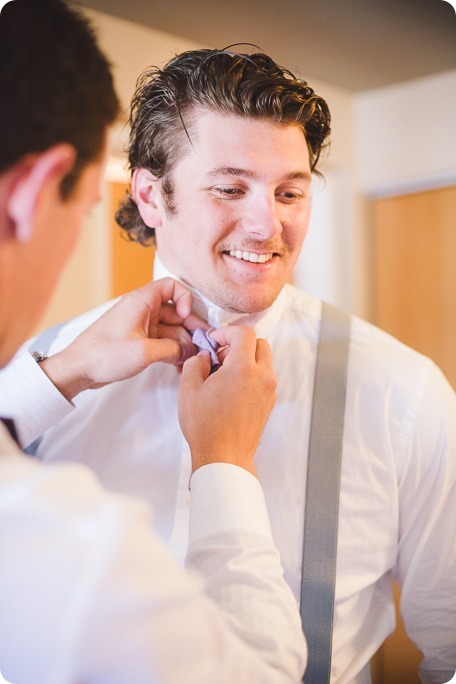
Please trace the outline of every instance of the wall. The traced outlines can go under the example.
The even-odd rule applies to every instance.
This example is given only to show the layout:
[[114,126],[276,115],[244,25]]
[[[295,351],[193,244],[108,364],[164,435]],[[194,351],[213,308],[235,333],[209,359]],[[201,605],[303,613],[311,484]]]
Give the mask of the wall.
[[294,274],[293,283],[314,295],[362,316],[364,309],[363,290],[360,285],[364,280],[364,268],[362,252],[357,247],[361,230],[361,200],[357,186],[357,165],[354,99],[351,93],[311,79],[305,75],[315,90],[326,99],[331,112],[332,124],[331,144],[321,168],[324,175],[324,180],[314,179],[312,191],[312,211],[308,234]]
[[430,189],[456,183],[456,69],[433,76],[390,87],[364,92],[355,98],[355,107],[360,191],[370,197],[376,197]]
[[354,123],[356,130],[355,140],[358,196],[364,198],[359,204],[358,237],[354,244],[364,268],[358,281],[359,310],[369,319],[372,315],[370,296],[371,280],[369,255],[370,247],[370,220],[367,200],[433,189],[455,184],[456,178],[456,69],[432,76],[358,94],[354,99]]
[[315,188],[314,206],[307,240],[298,264],[294,280],[300,287],[364,317],[370,317],[370,301],[369,220],[367,199],[431,189],[456,184],[456,70],[428,77],[355,95],[321,85],[321,92],[328,100],[333,116],[333,143],[325,169],[326,185]]

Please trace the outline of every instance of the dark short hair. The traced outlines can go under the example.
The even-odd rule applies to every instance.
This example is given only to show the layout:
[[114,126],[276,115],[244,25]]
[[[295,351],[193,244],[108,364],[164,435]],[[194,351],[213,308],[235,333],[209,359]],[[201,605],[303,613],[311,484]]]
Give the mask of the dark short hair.
[[58,143],[69,143],[75,147],[77,154],[75,165],[62,183],[61,190],[63,198],[69,195],[83,168],[100,155],[107,127],[115,120],[119,110],[119,104],[114,88],[110,65],[98,47],[92,28],[81,14],[71,9],[61,0],[12,0],[2,8],[0,20],[0,173],[29,153],[39,153]]
[[[308,146],[311,170],[317,173],[317,166],[322,148],[330,133],[330,113],[326,103],[305,81],[297,79],[290,71],[278,65],[265,53],[240,54],[224,50],[203,49],[185,52],[168,62],[163,69],[151,68],[140,77],[131,106],[130,125],[129,163],[131,172],[138,168],[146,168],[157,177],[164,178],[165,200],[172,211],[172,181],[170,177],[173,167],[182,154],[191,129],[193,108],[200,107],[217,112],[257,118],[283,124],[298,124],[302,129]],[[145,244],[154,242],[155,230],[143,223],[133,198],[127,193],[115,219],[131,239]]]

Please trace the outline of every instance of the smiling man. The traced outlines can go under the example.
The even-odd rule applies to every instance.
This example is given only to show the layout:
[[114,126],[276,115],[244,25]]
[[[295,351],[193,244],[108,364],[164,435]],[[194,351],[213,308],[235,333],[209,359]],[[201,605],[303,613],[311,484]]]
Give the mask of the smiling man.
[[[270,342],[278,384],[277,399],[256,454],[256,466],[266,497],[274,538],[281,554],[287,580],[299,601],[308,458],[316,363],[322,316],[322,303],[287,284],[307,233],[310,206],[309,185],[330,131],[329,107],[310,87],[263,54],[239,55],[219,50],[202,50],[181,54],[162,69],[152,69],[141,79],[132,104],[129,158],[132,174],[131,192],[118,212],[118,221],[134,240],[157,243],[155,277],[172,276],[188,285],[194,296],[194,310],[216,329],[235,323],[254,326],[256,333]],[[456,397],[446,380],[432,362],[363,321],[352,317],[341,466],[331,678],[332,684],[364,684],[370,681],[369,660],[394,627],[394,607],[391,582],[396,577],[402,589],[402,611],[408,632],[424,654],[420,675],[427,684],[449,681],[456,666]],[[140,494],[154,502],[154,528],[179,557],[186,553],[189,508],[188,483],[191,467],[190,451],[179,427],[177,411],[178,371],[169,365],[155,364],[134,379],[76,397],[77,411],[61,397],[60,407],[66,418],[46,432],[36,452],[53,461],[63,454],[91,464],[105,484],[119,491]],[[101,314],[98,309],[60,329],[50,349],[51,355],[67,346],[75,336]],[[30,426],[18,407],[16,414],[21,439],[25,445],[35,439],[43,426]],[[321,420],[327,433],[333,428],[323,413]],[[101,459],[98,453],[108,451],[110,459]],[[318,655],[309,648],[309,663]],[[243,428],[233,422],[232,433]],[[214,401],[214,416],[221,406]]]
[[163,181],[144,168],[136,169],[133,175],[132,191],[142,217],[148,226],[155,226],[157,245],[161,260],[172,271],[223,309],[241,313],[262,311],[271,305],[291,275],[307,231],[310,208],[310,186],[311,174],[308,148],[300,127],[208,111],[200,107],[192,112],[187,153],[176,163],[172,173],[173,200],[170,208],[168,195],[163,194]]

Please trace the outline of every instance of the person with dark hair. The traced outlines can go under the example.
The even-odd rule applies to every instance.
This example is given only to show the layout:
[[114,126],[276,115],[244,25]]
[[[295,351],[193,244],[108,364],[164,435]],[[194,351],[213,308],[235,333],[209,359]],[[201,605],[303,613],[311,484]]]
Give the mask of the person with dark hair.
[[[106,126],[117,117],[119,106],[107,60],[97,47],[92,30],[81,17],[70,15],[64,4],[54,3],[52,17],[40,7],[40,3],[30,3],[21,10],[22,5],[13,8],[17,15],[14,32],[7,29],[7,18],[13,7],[4,7],[0,51],[3,66],[0,74],[1,82],[2,105],[0,109],[0,173],[27,154],[42,152],[57,142],[68,142],[76,151],[75,163],[62,183],[62,197],[69,196],[80,170],[100,154],[105,142]],[[41,30],[46,30],[52,38],[44,43],[41,38]],[[18,36],[29,46],[27,50],[22,49],[18,42]],[[40,59],[32,58],[36,53]]]
[[[98,682],[144,684],[280,683],[297,681],[305,668],[306,648],[298,612],[273,543],[262,490],[257,480],[254,459],[263,428],[274,403],[276,383],[268,345],[249,328],[236,327],[212,333],[211,341],[223,348],[217,356],[218,372],[211,376],[209,352],[198,354],[188,330],[205,323],[191,312],[192,296],[186,287],[167,277],[124,296],[64,350],[48,359],[26,353],[24,375],[14,382],[31,425],[58,418],[60,398],[69,403],[83,390],[101,388],[120,380],[129,380],[157,361],[180,366],[179,417],[192,466],[186,485],[191,509],[187,563],[192,575],[185,573],[151,529],[149,504],[104,490],[87,466],[65,463],[43,464],[20,451],[7,386],[1,390],[0,451],[0,673],[16,684],[69,684]],[[107,130],[119,111],[110,69],[87,22],[60,0],[11,0],[0,13],[0,98],[2,103],[0,137],[0,366],[4,366],[38,320],[80,231],[83,216],[97,200],[105,154]],[[93,420],[86,427],[104,435],[108,425]],[[110,449],[97,446],[98,459],[110,460]],[[47,388],[46,402],[39,401],[40,385]],[[76,457],[76,453],[61,454],[63,461]],[[125,448],[133,453],[133,442]]]
[[[370,681],[370,660],[395,625],[392,579],[401,585],[401,608],[408,633],[422,651],[421,678],[427,684],[448,681],[456,668],[456,539],[453,522],[456,518],[456,398],[448,382],[432,362],[365,322],[333,309],[288,284],[308,229],[311,180],[331,132],[328,105],[305,83],[262,53],[241,54],[228,50],[194,50],[174,57],[163,69],[149,69],[140,81],[132,103],[130,147],[131,188],[116,217],[130,239],[157,244],[154,278],[173,277],[191,289],[194,299],[193,311],[215,328],[228,331],[233,324],[249,325],[270,343],[278,385],[278,401],[269,418],[256,457],[259,478],[265,493],[273,534],[284,564],[285,576],[304,612],[309,654],[306,683],[365,684]],[[157,506],[154,528],[179,557],[186,555],[189,506],[186,487],[192,464],[176,411],[179,377],[174,367],[156,363],[132,380],[78,396],[75,411],[61,396],[59,405],[66,416],[29,449],[49,460],[61,459],[61,453],[92,465],[104,482],[117,491],[142,494]],[[96,310],[59,329],[48,353],[56,354],[100,314]],[[24,446],[37,438],[45,425],[31,425],[17,405],[19,436]],[[9,378],[19,375],[22,360],[18,356]],[[103,434],[86,426],[89,419],[104,427]],[[99,448],[110,451],[109,460],[98,459]]]

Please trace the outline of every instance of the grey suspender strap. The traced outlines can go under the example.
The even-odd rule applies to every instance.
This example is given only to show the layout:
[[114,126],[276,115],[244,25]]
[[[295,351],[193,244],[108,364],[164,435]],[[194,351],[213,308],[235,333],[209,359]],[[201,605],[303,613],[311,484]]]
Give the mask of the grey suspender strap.
[[317,354],[309,449],[306,496],[300,609],[303,627],[308,646],[308,664],[303,681],[307,684],[328,684],[330,680],[335,583],[340,476],[348,357],[351,323],[349,315],[323,302],[319,347]]
[[[47,355],[53,342],[60,330],[66,323],[66,321],[55,325],[46,329],[37,336],[30,347],[29,351],[37,351],[44,355]],[[23,451],[29,455],[35,456],[41,441],[41,436],[24,449]]]

